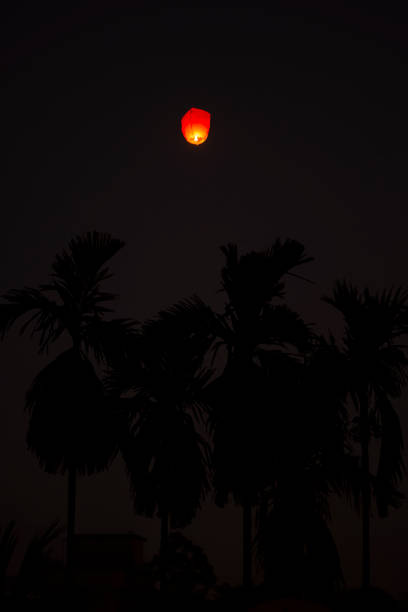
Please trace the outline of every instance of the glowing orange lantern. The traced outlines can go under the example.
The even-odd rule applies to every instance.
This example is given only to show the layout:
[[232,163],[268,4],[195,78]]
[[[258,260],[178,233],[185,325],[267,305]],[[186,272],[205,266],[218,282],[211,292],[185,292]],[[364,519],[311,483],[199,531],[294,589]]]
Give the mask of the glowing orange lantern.
[[188,142],[194,145],[199,145],[206,141],[210,127],[210,120],[211,116],[210,113],[204,110],[196,108],[192,108],[184,114],[181,120],[182,133],[187,141]]

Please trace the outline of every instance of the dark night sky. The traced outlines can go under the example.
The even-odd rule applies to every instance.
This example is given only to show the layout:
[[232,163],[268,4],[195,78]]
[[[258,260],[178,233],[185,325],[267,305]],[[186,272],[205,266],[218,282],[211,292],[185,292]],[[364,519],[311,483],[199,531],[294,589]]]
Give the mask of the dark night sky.
[[[115,277],[110,286],[120,294],[116,312],[142,320],[194,291],[215,306],[220,306],[219,272],[223,262],[218,246],[236,241],[242,251],[267,247],[279,236],[299,239],[316,260],[304,271],[316,284],[292,283],[289,288],[290,303],[321,330],[338,329],[338,321],[319,297],[330,290],[335,279],[343,277],[374,289],[408,283],[407,205],[407,18],[393,6],[366,9],[362,3],[316,2],[304,10],[292,2],[277,2],[273,13],[257,7],[192,9],[190,5],[162,8],[159,3],[93,3],[86,0],[50,10],[43,3],[15,2],[1,20],[3,176],[1,180],[0,291],[46,281],[54,255],[76,234],[93,229],[109,232],[126,241],[126,248],[111,262]],[[15,517],[23,537],[57,517],[65,520],[65,478],[45,475],[25,449],[24,395],[33,377],[48,360],[37,356],[34,344],[13,334],[0,347],[1,372],[0,523]],[[118,460],[109,473],[79,481],[77,516],[79,531],[135,531],[148,536],[147,556],[157,551],[158,524],[134,516],[122,467]],[[209,506],[186,532],[205,548],[219,575],[231,581],[240,579],[240,514],[232,508],[222,511]],[[406,504],[388,520],[373,522],[373,582],[398,594],[405,590],[408,542],[408,509]],[[334,504],[334,528],[349,584],[359,581],[359,525],[353,513],[340,504]],[[212,112],[212,128],[205,146],[193,148],[182,139],[179,118],[192,105]],[[407,396],[400,404],[404,433],[408,436]]]

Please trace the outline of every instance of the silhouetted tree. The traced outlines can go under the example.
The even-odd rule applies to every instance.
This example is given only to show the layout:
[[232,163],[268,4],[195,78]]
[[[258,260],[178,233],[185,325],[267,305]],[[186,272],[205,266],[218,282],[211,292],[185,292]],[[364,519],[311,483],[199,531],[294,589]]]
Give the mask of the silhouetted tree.
[[[216,577],[213,568],[209,562],[207,557],[201,547],[195,544],[180,532],[175,531],[169,534],[168,543],[166,575],[166,582],[172,595],[179,600],[192,599],[205,599],[210,589],[216,585]],[[151,562],[151,568],[154,577],[160,579],[161,571],[161,563],[160,556],[156,555]]]
[[[408,332],[408,293],[400,288],[373,294],[367,288],[362,291],[344,281],[337,281],[332,295],[323,298],[343,315],[345,327],[340,351],[344,361],[343,371],[352,405],[356,415],[353,420],[355,439],[361,448],[361,482],[362,532],[362,586],[367,589],[370,585],[370,508],[371,492],[375,495],[380,516],[386,516],[390,507],[399,507],[402,497],[398,489],[404,470],[402,453],[403,443],[399,419],[391,401],[400,397],[404,385],[407,381],[406,368],[408,361],[400,338]],[[369,448],[371,437],[378,437],[381,443],[379,460],[375,476],[371,475]]]
[[2,296],[5,302],[0,305],[0,332],[3,336],[22,317],[21,334],[31,329],[31,337],[37,338],[40,353],[47,352],[50,345],[64,335],[70,337],[71,347],[44,368],[35,379],[27,395],[26,404],[30,417],[27,438],[28,447],[37,457],[42,467],[50,473],[68,473],[67,567],[69,576],[72,568],[72,546],[75,524],[76,472],[89,474],[108,467],[118,451],[117,420],[104,397],[103,388],[88,357],[92,353],[98,363],[106,364],[117,358],[133,328],[133,323],[123,319],[105,320],[104,316],[111,311],[105,304],[116,296],[101,290],[100,285],[111,277],[106,263],[125,245],[122,241],[95,231],[72,239],[67,250],[56,256],[50,282],[35,288],[26,287],[20,290],[11,290]]
[[161,520],[160,557],[161,563],[161,591],[165,592],[166,565],[169,525],[182,528],[191,522],[207,493],[210,485],[209,468],[209,449],[207,441],[200,431],[204,416],[204,407],[201,399],[202,391],[211,375],[211,371],[204,366],[204,360],[211,341],[211,310],[196,297],[178,303],[142,325],[141,330],[126,361],[112,371],[107,381],[111,391],[122,395],[129,408],[129,434],[122,446],[122,452],[130,479],[131,491],[136,512],[150,517],[157,515]]
[[329,529],[329,496],[333,493],[351,495],[356,474],[356,468],[347,437],[347,420],[344,406],[345,390],[339,371],[341,359],[334,345],[316,337],[313,349],[306,354],[304,361],[291,361],[283,368],[279,368],[279,378],[274,377],[270,390],[275,408],[268,431],[270,455],[264,465],[271,478],[268,485],[264,488],[258,513],[257,556],[264,570],[265,584],[275,596],[290,595],[303,596],[331,594],[342,586],[342,573],[338,553]]
[[221,273],[223,290],[227,296],[224,313],[215,317],[215,334],[218,339],[213,348],[215,353],[221,345],[226,351],[225,367],[220,377],[211,384],[207,393],[209,402],[213,408],[210,420],[210,429],[213,439],[214,482],[217,503],[222,506],[227,502],[230,494],[243,509],[243,583],[245,588],[251,587],[252,549],[252,509],[265,483],[264,478],[265,449],[270,445],[265,433],[269,431],[269,419],[274,407],[271,403],[271,394],[266,390],[270,385],[270,377],[266,376],[265,366],[274,364],[275,373],[278,377],[277,367],[278,361],[281,369],[285,360],[297,359],[297,355],[308,346],[311,336],[311,330],[296,313],[283,303],[285,295],[285,278],[294,268],[313,260],[305,255],[303,245],[293,240],[276,241],[270,249],[239,256],[236,245],[230,244],[221,248],[226,260]]

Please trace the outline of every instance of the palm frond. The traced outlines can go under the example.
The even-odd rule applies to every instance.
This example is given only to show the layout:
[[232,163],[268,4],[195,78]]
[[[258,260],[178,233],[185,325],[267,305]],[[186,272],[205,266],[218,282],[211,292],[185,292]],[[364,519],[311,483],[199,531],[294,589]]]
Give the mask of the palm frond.
[[111,275],[105,265],[125,244],[123,241],[113,238],[110,234],[94,231],[72,238],[68,245],[68,249],[57,255],[52,266],[53,270],[53,276],[60,281],[63,286],[90,290],[95,287],[101,282],[108,279]]
[[294,268],[310,262],[314,260],[314,258],[306,255],[304,245],[295,240],[287,239],[283,242],[279,239],[277,239],[272,247],[265,251],[265,255],[274,260],[276,266],[280,271],[280,275],[284,275]]
[[138,322],[130,319],[114,319],[107,321],[94,316],[84,318],[84,322],[82,335],[84,348],[87,353],[93,352],[94,356],[98,363],[103,363],[112,367],[121,364],[130,357],[134,343],[134,338],[137,333],[137,328]]
[[101,316],[112,310],[104,305],[107,301],[113,300],[116,296],[111,293],[101,291],[100,284],[112,276],[105,264],[125,245],[122,241],[113,238],[108,234],[94,231],[75,237],[69,242],[68,249],[57,255],[52,266],[52,278],[51,282],[41,285],[40,289],[44,292],[53,292],[57,294],[67,312],[73,318],[83,315]]
[[324,295],[321,299],[332,306],[342,314],[345,318],[347,320],[351,319],[356,309],[356,305],[362,304],[362,299],[359,294],[358,289],[346,280],[337,280],[334,285],[333,291],[332,295]]
[[55,302],[51,300],[39,290],[32,288],[26,287],[21,290],[10,290],[1,297],[7,302],[0,304],[0,332],[2,339],[19,318],[23,317],[24,319],[19,331],[21,335],[31,327],[31,337],[35,336],[39,336],[39,348],[40,352],[46,350],[50,342],[55,341],[63,332],[65,328],[64,314],[60,306]]
[[259,340],[264,344],[272,344],[276,346],[283,346],[287,345],[295,347],[302,353],[306,353],[311,350],[315,336],[314,336],[311,325],[306,323],[299,314],[291,309],[285,304],[269,305],[264,307],[259,324]]
[[388,507],[399,507],[403,498],[403,494],[399,493],[397,488],[400,484],[406,471],[403,458],[403,441],[399,417],[388,398],[384,396],[377,397],[376,406],[381,415],[381,441],[380,454],[377,472],[374,484],[374,491],[378,509],[380,516],[385,517],[388,513]]
[[296,267],[314,259],[305,255],[304,248],[299,242],[287,239],[283,243],[278,239],[271,248],[264,251],[254,251],[238,257],[238,250],[236,244],[229,244],[220,248],[227,260],[221,272],[222,288],[227,294],[231,305],[236,312],[242,314],[250,310],[255,312],[265,304],[276,298],[282,298],[284,294],[284,276]]
[[211,308],[200,299],[197,294],[176,303],[165,310],[160,311],[155,317],[146,321],[143,325],[143,331],[145,335],[149,337],[149,340],[155,337],[160,337],[163,344],[168,341],[171,346],[175,338],[194,340],[195,343],[202,342],[206,344],[210,344],[214,333],[215,316]]
[[142,356],[144,367],[138,371],[142,378],[142,384],[145,389],[150,388],[158,401],[167,401],[170,397],[174,403],[187,403],[193,400],[204,386],[213,372],[204,366],[207,353],[213,341],[213,327],[212,323],[214,319],[211,309],[195,296],[193,298],[179,302],[167,310],[159,312],[156,318],[148,320],[144,323],[141,330],[143,339]]

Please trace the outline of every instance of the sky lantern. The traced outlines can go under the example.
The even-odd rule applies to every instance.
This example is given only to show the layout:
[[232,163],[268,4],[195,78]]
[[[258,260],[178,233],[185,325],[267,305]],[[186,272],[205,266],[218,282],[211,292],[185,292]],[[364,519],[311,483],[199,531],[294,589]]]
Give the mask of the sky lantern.
[[192,108],[186,112],[181,121],[182,132],[188,143],[195,145],[199,145],[206,141],[210,127],[210,120],[211,116],[210,113],[204,110],[196,108]]

